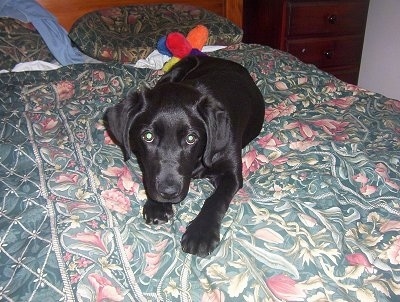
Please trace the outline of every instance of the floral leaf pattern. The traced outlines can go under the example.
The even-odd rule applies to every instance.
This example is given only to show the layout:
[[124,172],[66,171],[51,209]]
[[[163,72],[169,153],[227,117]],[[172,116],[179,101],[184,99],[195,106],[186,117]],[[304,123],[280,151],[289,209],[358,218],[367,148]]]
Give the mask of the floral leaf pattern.
[[243,150],[244,186],[236,195],[222,223],[220,244],[211,256],[202,259],[181,252],[180,239],[188,224],[199,213],[203,200],[214,190],[207,179],[193,180],[188,196],[181,204],[174,206],[175,215],[169,223],[155,226],[146,225],[141,214],[146,197],[138,164],[134,158],[124,163],[121,150],[112,142],[104,127],[103,113],[107,107],[118,102],[129,90],[153,86],[160,76],[159,72],[116,64],[73,65],[42,73],[1,74],[0,109],[0,196],[0,296],[13,301],[41,300],[88,301],[265,301],[277,299],[288,301],[395,301],[400,296],[400,173],[400,102],[340,81],[310,65],[306,65],[289,55],[265,46],[240,44],[216,52],[212,55],[237,61],[247,67],[264,96],[266,105],[264,126],[259,136]]

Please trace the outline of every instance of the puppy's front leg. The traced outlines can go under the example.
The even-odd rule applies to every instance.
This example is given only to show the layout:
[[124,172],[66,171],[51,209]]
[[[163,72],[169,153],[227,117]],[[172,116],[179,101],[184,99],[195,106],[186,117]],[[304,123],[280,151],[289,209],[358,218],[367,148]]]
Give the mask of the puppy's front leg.
[[167,222],[173,215],[172,203],[163,203],[157,202],[151,199],[148,199],[144,205],[143,210],[143,216],[147,224],[159,224]]
[[220,241],[220,228],[222,220],[226,212],[233,197],[242,185],[242,181],[233,174],[229,173],[221,176],[215,180],[215,186],[216,188],[214,194],[207,198],[199,214],[188,226],[181,240],[182,250],[187,253],[193,254],[202,257],[208,256],[216,247]]

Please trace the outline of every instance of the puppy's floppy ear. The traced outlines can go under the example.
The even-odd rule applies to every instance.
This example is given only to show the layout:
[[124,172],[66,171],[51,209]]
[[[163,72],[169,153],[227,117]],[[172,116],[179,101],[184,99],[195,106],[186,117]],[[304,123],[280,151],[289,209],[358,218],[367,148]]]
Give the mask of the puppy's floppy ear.
[[135,117],[143,105],[143,97],[137,92],[132,90],[127,93],[126,98],[119,103],[114,106],[109,108],[106,110],[104,118],[107,130],[111,136],[121,148],[124,155],[124,160],[129,160],[131,152],[129,134],[131,128]]
[[203,157],[203,163],[209,168],[223,156],[222,154],[228,146],[228,144],[232,136],[231,125],[228,113],[224,109],[223,107],[210,96],[203,96],[197,104],[197,109],[201,117],[202,117],[206,132],[207,140],[205,150]]

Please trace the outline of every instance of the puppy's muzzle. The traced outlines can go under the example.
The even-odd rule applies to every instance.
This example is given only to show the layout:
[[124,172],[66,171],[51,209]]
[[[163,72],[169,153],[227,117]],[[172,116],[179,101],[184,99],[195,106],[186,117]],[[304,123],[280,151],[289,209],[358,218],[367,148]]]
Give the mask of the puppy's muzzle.
[[159,195],[167,202],[177,202],[181,201],[182,197],[181,197],[183,186],[183,182],[182,177],[178,177],[172,174],[168,174],[163,177],[157,178],[156,185],[156,189]]

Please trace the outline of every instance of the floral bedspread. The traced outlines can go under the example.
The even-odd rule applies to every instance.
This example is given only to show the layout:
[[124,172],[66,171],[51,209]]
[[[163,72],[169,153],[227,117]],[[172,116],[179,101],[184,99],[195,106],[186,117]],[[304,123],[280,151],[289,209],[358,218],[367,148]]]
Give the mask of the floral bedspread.
[[287,54],[262,46],[240,44],[212,54],[236,61],[247,67],[265,97],[266,106],[264,127],[259,137],[243,150],[244,187],[236,195],[223,221],[220,246],[206,259],[182,253],[180,239],[186,227],[199,211],[203,201],[214,189],[206,179],[193,181],[187,198],[175,208],[175,215],[171,222],[158,226],[146,225],[140,213],[146,198],[138,165],[134,158],[125,163],[120,149],[113,144],[104,128],[103,113],[107,107],[118,102],[129,89],[154,85],[159,76],[158,72],[115,64],[74,65],[52,71],[0,74],[0,301],[335,301],[397,301],[400,291],[400,102],[342,82],[310,65],[306,65]]

